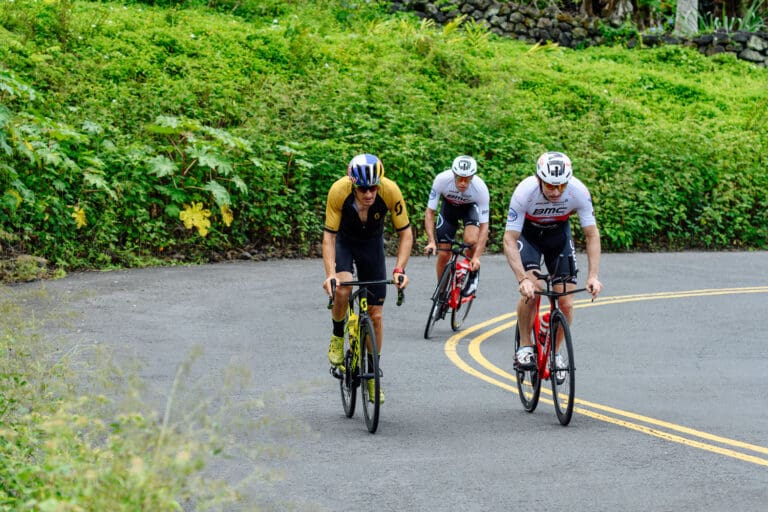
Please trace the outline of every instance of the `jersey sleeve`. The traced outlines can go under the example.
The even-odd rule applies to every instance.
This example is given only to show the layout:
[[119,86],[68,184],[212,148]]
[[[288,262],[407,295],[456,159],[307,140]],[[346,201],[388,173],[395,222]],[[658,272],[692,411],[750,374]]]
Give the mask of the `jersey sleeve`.
[[432,187],[429,196],[427,204],[427,208],[433,210],[437,210],[441,193],[438,189],[437,180],[437,176],[433,181]]
[[586,186],[581,182],[574,178],[573,180],[579,189],[579,203],[576,209],[579,219],[581,228],[598,224],[597,223],[592,198],[590,193]]
[[478,207],[480,213],[479,217],[479,221],[481,224],[489,222],[490,212],[490,197],[488,188],[484,181],[479,180],[478,185],[479,192],[478,197],[476,203]]
[[511,197],[508,209],[507,219],[505,231],[513,231],[522,232],[531,192],[532,184],[528,178],[519,183],[515,189]]
[[397,232],[407,228],[410,224],[405,201],[398,185],[393,181],[387,178],[382,178],[379,188],[379,193],[387,206],[391,214],[394,227]]
[[343,177],[335,182],[331,187],[328,193],[326,207],[324,229],[329,232],[333,233],[337,233],[340,227],[343,205],[346,198],[351,191],[351,183],[347,177]]

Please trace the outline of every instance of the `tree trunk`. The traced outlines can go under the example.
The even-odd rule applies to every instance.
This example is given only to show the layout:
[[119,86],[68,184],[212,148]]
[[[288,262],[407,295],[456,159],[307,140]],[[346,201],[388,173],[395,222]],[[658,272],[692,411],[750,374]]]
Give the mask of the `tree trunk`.
[[698,31],[698,0],[678,0],[677,4],[674,34],[681,36],[690,36],[696,34]]

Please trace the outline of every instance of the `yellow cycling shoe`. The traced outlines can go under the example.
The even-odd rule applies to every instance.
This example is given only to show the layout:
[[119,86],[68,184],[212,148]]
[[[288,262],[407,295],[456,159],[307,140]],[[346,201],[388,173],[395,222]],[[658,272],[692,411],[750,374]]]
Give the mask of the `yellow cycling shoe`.
[[344,343],[344,338],[339,336],[333,336],[332,334],[328,351],[328,358],[330,363],[334,366],[338,366],[342,364],[344,359],[343,347]]
[[[367,382],[368,396],[370,402],[374,402],[375,384],[374,379],[368,379]],[[380,382],[379,389],[379,404],[383,404],[385,400],[385,396],[384,394],[383,387]]]

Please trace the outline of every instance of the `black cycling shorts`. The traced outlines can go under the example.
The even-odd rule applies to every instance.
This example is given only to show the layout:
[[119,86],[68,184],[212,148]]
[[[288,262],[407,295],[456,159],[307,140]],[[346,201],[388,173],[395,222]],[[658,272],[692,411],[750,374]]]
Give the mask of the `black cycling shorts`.
[[479,226],[479,209],[476,203],[470,203],[462,205],[454,205],[447,201],[443,201],[436,224],[436,235],[438,243],[449,243],[454,239],[458,226],[460,220],[465,227],[469,225]]
[[[387,278],[384,245],[383,237],[375,237],[371,239],[355,239],[344,236],[340,231],[336,238],[336,272],[350,272],[354,274],[356,269],[357,280],[368,281],[383,280]],[[387,286],[385,284],[368,286],[368,305],[383,305],[386,297]]]
[[523,265],[526,271],[534,269],[541,270],[542,255],[548,274],[566,277],[567,282],[575,284],[578,270],[577,265],[575,247],[572,238],[569,220],[561,224],[544,227],[533,226],[526,222],[518,242],[518,247]]

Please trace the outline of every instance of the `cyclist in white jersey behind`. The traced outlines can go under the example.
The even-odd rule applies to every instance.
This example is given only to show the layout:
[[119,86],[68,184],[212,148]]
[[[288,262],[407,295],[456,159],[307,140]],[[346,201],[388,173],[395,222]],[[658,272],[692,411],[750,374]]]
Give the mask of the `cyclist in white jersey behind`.
[[[450,258],[450,241],[454,239],[460,221],[464,224],[463,239],[465,243],[473,246],[466,251],[466,255],[470,260],[470,273],[462,292],[465,297],[475,293],[479,279],[480,257],[484,252],[488,238],[489,222],[489,191],[484,181],[476,174],[478,170],[476,160],[470,156],[463,155],[455,158],[451,168],[440,173],[434,178],[425,214],[425,228],[428,238],[428,243],[425,248],[425,253],[430,254],[437,252],[436,270],[438,281],[443,269]],[[443,198],[442,205],[436,223],[435,216],[441,198]],[[438,246],[446,250],[437,251]]]
[[[532,345],[531,334],[534,320],[535,291],[540,289],[540,282],[533,274],[533,270],[540,270],[542,254],[548,274],[565,277],[567,290],[576,289],[577,265],[569,218],[573,212],[577,213],[586,241],[586,251],[588,260],[587,291],[595,298],[603,287],[598,278],[601,244],[590,192],[582,182],[573,176],[571,160],[561,152],[546,152],[539,157],[536,168],[536,175],[525,178],[516,188],[510,201],[504,238],[504,252],[518,282],[520,297],[517,307],[517,318],[520,329],[520,347],[516,354],[516,367],[528,369],[535,365],[535,353]],[[573,312],[572,294],[561,297],[559,304],[570,324]],[[556,366],[561,367],[559,352],[556,356]],[[556,342],[558,347],[562,339],[562,329]]]

